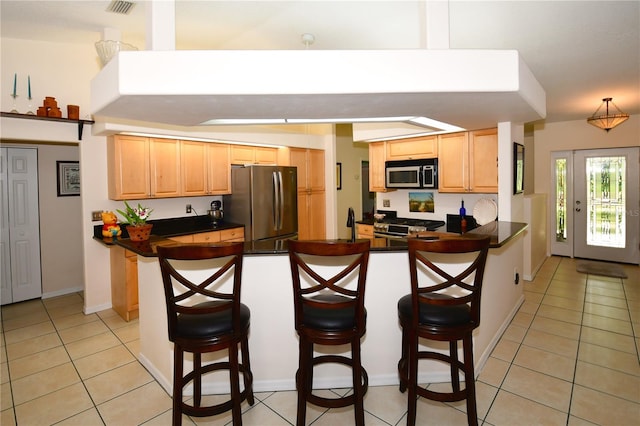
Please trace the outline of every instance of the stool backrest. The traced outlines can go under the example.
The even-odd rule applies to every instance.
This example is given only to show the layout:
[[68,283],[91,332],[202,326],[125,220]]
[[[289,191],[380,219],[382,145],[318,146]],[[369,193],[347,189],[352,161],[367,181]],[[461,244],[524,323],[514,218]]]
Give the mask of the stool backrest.
[[240,332],[240,298],[243,254],[244,245],[241,241],[232,243],[219,243],[215,245],[195,245],[161,246],[157,248],[164,289],[168,319],[169,340],[173,341],[177,322],[177,316],[181,314],[200,315],[232,310],[232,322],[234,332]]
[[[413,318],[417,326],[419,307],[419,303],[447,306],[467,304],[470,308],[470,320],[474,327],[478,327],[480,320],[480,303],[484,272],[490,241],[490,236],[481,236],[477,237],[467,236],[460,237],[452,236],[432,240],[428,239],[412,238],[408,239],[408,248],[412,295]],[[438,297],[438,293],[444,293],[451,297]]]
[[[331,240],[315,241],[289,240],[288,245],[293,284],[295,319],[295,326],[298,331],[303,325],[303,308],[307,306],[318,309],[338,309],[353,308],[355,313],[355,328],[364,330],[365,324],[364,296],[370,246],[370,240],[360,240],[353,242],[335,241]],[[334,299],[329,302],[321,296],[338,295],[341,299]]]

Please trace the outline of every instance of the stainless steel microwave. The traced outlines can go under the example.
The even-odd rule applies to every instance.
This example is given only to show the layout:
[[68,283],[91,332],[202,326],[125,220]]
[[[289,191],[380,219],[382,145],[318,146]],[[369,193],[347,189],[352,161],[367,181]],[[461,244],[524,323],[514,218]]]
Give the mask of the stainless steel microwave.
[[420,160],[390,161],[385,162],[385,185],[387,188],[426,189],[438,189],[437,168],[437,159],[422,159]]

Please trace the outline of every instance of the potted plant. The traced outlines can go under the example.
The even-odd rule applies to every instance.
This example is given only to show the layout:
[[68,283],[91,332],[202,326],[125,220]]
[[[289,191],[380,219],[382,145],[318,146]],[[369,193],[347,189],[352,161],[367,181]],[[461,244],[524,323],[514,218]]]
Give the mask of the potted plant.
[[146,224],[152,210],[147,207],[142,207],[139,202],[137,207],[131,207],[125,200],[125,210],[123,211],[118,209],[117,211],[124,219],[129,237],[132,241],[144,241],[148,240],[151,232],[152,224]]

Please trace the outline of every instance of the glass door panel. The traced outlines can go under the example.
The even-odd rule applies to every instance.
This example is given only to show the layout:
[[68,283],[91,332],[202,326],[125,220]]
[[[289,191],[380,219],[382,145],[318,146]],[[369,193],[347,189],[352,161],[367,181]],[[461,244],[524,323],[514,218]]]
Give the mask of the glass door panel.
[[608,247],[625,248],[625,231],[626,227],[625,208],[626,199],[625,195],[626,179],[626,157],[594,157],[586,159],[586,170],[589,183],[589,190],[587,200],[587,245]]
[[573,188],[573,151],[551,152],[551,169],[553,172],[552,184],[550,196],[552,201],[551,218],[550,224],[552,224],[551,253],[557,255],[573,257]]
[[621,148],[593,150],[574,151],[574,200],[573,205],[574,229],[574,257],[632,263],[640,263],[640,218],[638,214],[639,200],[639,190],[640,148]]

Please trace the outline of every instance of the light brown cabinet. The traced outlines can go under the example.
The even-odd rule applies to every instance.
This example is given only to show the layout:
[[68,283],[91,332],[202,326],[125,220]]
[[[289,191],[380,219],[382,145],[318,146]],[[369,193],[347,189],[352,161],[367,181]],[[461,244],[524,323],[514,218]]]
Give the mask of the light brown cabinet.
[[229,145],[223,144],[189,141],[180,140],[181,166],[182,196],[222,195],[231,193],[230,180],[230,152]]
[[118,246],[112,246],[110,252],[111,280],[112,308],[126,321],[138,318],[138,279],[137,256],[135,253]]
[[278,150],[276,148],[240,145],[231,145],[231,164],[237,164],[241,165],[248,164],[269,164],[273,165],[277,164],[277,154]]
[[298,238],[302,240],[313,239],[324,239],[326,235],[325,213],[326,209],[325,171],[325,154],[323,150],[312,149],[290,148],[289,165],[297,167],[298,207]]
[[438,154],[438,140],[437,136],[424,136],[422,137],[418,137],[399,140],[387,141],[386,144],[386,160],[389,161],[405,160],[418,159],[437,158]]
[[182,243],[205,243],[228,242],[240,242],[244,241],[244,227],[236,227],[215,231],[211,231],[172,237],[168,238],[174,241]]
[[363,224],[356,224],[356,239],[370,239],[372,247],[386,247],[386,238],[376,238],[374,235],[374,229],[373,225]]
[[108,188],[109,198],[114,200],[143,199],[149,198],[150,194],[149,138],[117,135],[108,139],[107,146]]
[[109,198],[117,200],[176,197],[181,195],[180,181],[180,154],[179,145],[176,140],[117,135],[109,138],[107,145],[107,153]]
[[386,146],[386,142],[373,142],[369,144],[369,188],[371,192],[386,192],[390,191],[385,186],[385,164],[387,153]]
[[152,198],[159,198],[176,197],[181,196],[180,153],[180,145],[177,140],[151,138],[149,151],[150,157],[150,176],[151,190],[150,194]]
[[441,135],[439,137],[438,156],[439,192],[448,192],[497,193],[498,187],[498,155],[497,129],[490,129]]
[[221,195],[231,193],[230,178],[231,169],[229,145],[213,143],[117,135],[109,138],[107,146],[108,156],[108,172],[109,198],[117,200],[159,198],[190,196]]

